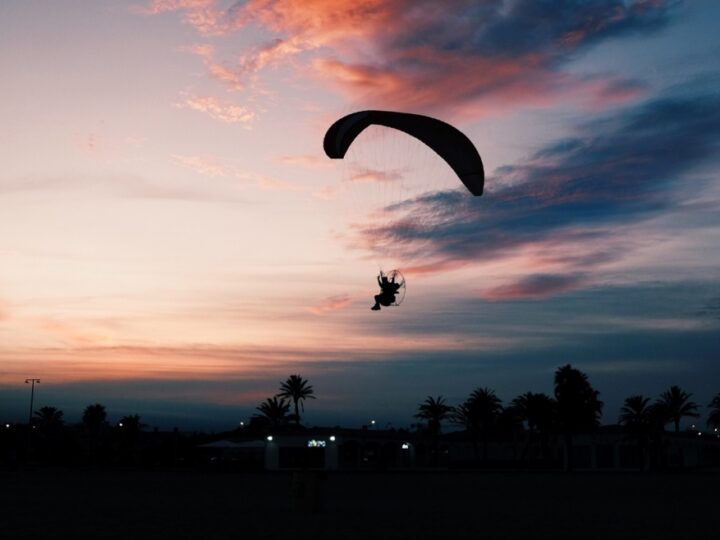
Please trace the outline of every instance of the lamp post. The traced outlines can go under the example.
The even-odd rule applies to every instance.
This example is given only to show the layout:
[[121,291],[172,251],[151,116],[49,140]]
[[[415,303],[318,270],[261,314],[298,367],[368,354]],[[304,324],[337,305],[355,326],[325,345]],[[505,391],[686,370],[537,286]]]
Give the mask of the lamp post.
[[33,402],[34,398],[34,387],[36,383],[40,384],[40,379],[30,378],[25,380],[25,384],[31,383],[31,392],[30,405],[28,423],[30,429],[32,429]]

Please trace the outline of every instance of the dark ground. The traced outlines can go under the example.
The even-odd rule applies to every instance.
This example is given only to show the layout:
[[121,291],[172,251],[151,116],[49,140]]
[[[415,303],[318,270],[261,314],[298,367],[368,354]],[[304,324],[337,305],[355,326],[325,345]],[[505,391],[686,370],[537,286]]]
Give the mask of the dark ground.
[[227,473],[188,471],[96,470],[37,469],[25,471],[0,471],[0,536],[1,540],[72,538],[152,539],[253,538],[375,539],[386,538],[415,540],[432,538],[535,539],[706,539],[719,538],[720,472],[636,474],[575,474],[512,472],[344,473],[329,474],[324,483],[324,507],[314,514],[291,511],[291,475],[287,473]]

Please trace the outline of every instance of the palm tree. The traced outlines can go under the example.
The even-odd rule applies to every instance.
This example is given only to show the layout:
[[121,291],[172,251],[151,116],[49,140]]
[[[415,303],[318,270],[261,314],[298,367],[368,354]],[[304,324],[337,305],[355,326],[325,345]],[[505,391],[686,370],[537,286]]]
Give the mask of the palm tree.
[[587,375],[568,364],[558,369],[555,374],[554,387],[554,392],[557,405],[557,419],[565,438],[565,469],[569,471],[572,467],[572,438],[575,433],[596,428],[599,424],[599,420],[602,412],[603,402],[598,399],[599,392],[593,389],[587,380]]
[[679,433],[680,429],[680,422],[683,417],[689,417],[696,418],[700,416],[697,412],[698,405],[694,402],[690,401],[691,394],[686,393],[678,385],[672,385],[670,389],[662,393],[657,403],[664,408],[667,414],[666,423],[670,421],[674,422],[675,433]]
[[88,434],[88,452],[90,461],[94,463],[96,456],[96,447],[103,428],[106,424],[107,415],[105,406],[97,403],[92,405],[88,405],[85,409],[82,416],[82,423]]
[[707,424],[710,427],[720,428],[720,393],[718,393],[712,400],[708,407],[711,409],[708,417]]
[[[648,405],[650,398],[639,395],[634,395],[625,399],[624,404],[620,412],[619,423],[625,427],[633,438],[637,441],[637,446],[640,462],[640,467],[645,469],[651,465],[647,455],[648,451],[648,440],[650,433],[658,423],[657,420],[658,416],[663,414],[659,409],[652,405]],[[662,428],[662,424],[660,424],[660,431]]]
[[474,416],[477,422],[477,427],[482,440],[483,455],[482,456],[484,461],[487,457],[487,442],[488,432],[492,429],[503,409],[500,400],[492,389],[486,387],[474,390],[468,400],[468,404],[474,412]]
[[471,439],[473,444],[473,448],[476,461],[478,457],[479,422],[477,412],[469,399],[460,405],[454,408],[450,419],[452,423],[463,427]]
[[287,414],[291,405],[284,399],[278,400],[277,396],[267,399],[256,408],[261,414],[255,416],[264,419],[271,427],[276,428],[284,426],[287,422]]
[[107,417],[106,408],[102,404],[97,403],[93,405],[88,405],[85,409],[82,416],[82,425],[92,433],[97,433],[105,423]]
[[304,410],[303,400],[308,399],[315,399],[313,388],[309,385],[307,380],[303,379],[300,375],[291,375],[285,382],[281,383],[280,390],[276,397],[291,399],[294,405],[294,411],[296,424],[299,425],[300,421],[300,417],[298,405]]
[[428,396],[425,401],[418,406],[418,413],[413,416],[427,421],[430,433],[436,436],[440,433],[442,422],[450,418],[454,410],[453,407],[446,404],[442,396],[435,398]]
[[446,404],[442,395],[435,398],[428,396],[425,401],[418,406],[418,412],[414,417],[427,421],[428,431],[431,437],[433,445],[433,453],[432,462],[437,465],[438,451],[438,437],[441,430],[441,425],[443,421],[452,418],[454,412],[454,408]]
[[55,407],[45,406],[34,412],[39,428],[46,431],[52,431],[60,428],[63,424],[63,412]]
[[647,429],[651,422],[651,409],[648,405],[650,398],[639,395],[635,395],[625,399],[619,419],[620,424],[634,431],[643,431]]
[[551,427],[553,419],[556,404],[554,400],[549,396],[543,393],[526,392],[513,400],[512,405],[517,411],[518,416],[527,423],[528,429],[528,440],[527,444],[523,450],[523,457],[526,455],[528,448],[532,445],[535,433],[538,430],[541,434],[541,457],[544,458],[545,450],[545,441],[547,434]]

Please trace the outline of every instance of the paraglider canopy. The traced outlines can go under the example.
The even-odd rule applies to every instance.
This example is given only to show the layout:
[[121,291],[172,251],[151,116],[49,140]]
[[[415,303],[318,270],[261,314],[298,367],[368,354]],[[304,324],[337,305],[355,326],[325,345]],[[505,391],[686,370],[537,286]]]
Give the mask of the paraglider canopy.
[[476,196],[482,195],[484,183],[484,169],[480,155],[468,137],[456,128],[438,119],[416,114],[373,110],[354,112],[339,119],[326,132],[323,145],[327,156],[334,159],[342,159],[354,141],[363,130],[372,125],[379,125],[396,129],[408,134],[424,143],[445,160],[472,194]]

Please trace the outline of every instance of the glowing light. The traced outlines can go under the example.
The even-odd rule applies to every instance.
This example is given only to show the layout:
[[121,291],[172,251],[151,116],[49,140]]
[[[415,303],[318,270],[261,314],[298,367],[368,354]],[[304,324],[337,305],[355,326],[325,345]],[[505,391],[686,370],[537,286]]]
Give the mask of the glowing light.
[[119,427],[123,427],[123,423],[121,422],[119,422],[118,425]]
[[309,440],[307,443],[307,447],[314,448],[325,448],[326,446],[326,441],[322,440]]
[[[329,439],[331,442],[335,442],[336,438],[334,435],[332,436],[330,436]],[[717,432],[717,429],[716,430]]]
[[410,446],[410,444],[408,443],[403,443],[401,447],[404,450],[408,450]]
[[5,426],[6,428],[10,428],[10,424],[8,423],[6,423]]
[[272,435],[268,435],[266,439],[267,439],[268,442],[272,442],[273,441],[273,437]]

